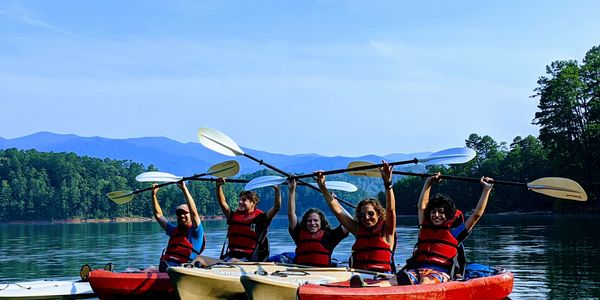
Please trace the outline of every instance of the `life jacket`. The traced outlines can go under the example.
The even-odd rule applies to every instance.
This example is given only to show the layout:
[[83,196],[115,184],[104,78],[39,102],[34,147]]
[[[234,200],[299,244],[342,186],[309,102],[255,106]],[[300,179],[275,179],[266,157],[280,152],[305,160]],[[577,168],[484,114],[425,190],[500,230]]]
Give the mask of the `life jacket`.
[[188,239],[188,234],[191,228],[182,228],[178,226],[174,229],[173,233],[170,237],[167,247],[162,255],[160,260],[164,260],[169,261],[180,263],[180,264],[190,262],[192,253],[199,255],[203,252],[206,244],[206,235],[203,236],[203,243],[201,248],[199,251],[193,248],[192,243]]
[[246,214],[236,211],[231,213],[228,231],[228,248],[227,255],[236,258],[244,258],[251,259],[257,247],[259,237],[263,235],[262,231],[266,230],[265,224],[256,224],[255,219],[264,212],[259,209],[255,209],[252,213]]
[[298,264],[312,266],[321,266],[326,267],[330,266],[332,251],[323,246],[321,242],[324,237],[326,232],[321,229],[314,233],[312,233],[303,227],[300,231],[297,243],[296,252],[295,263]]
[[384,240],[383,236],[385,221],[380,221],[370,230],[368,229],[361,224],[359,224],[355,242],[352,248],[352,268],[374,271],[381,272],[392,272],[392,256],[393,252],[390,245]]
[[465,218],[460,210],[456,210],[455,216],[440,225],[433,225],[427,217],[421,224],[417,243],[410,262],[416,265],[429,264],[437,265],[450,270],[454,264],[454,259],[457,255],[459,246],[459,241],[451,234],[451,229],[463,223]]

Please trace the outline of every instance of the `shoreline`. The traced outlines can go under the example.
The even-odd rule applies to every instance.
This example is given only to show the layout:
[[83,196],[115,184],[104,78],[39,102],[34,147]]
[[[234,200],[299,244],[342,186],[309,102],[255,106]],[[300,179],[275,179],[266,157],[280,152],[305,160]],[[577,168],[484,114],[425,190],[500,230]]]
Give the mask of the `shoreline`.
[[[154,218],[148,217],[116,217],[114,218],[90,219],[73,219],[51,220],[17,220],[5,222],[0,222],[0,224],[24,224],[22,225],[31,224],[39,225],[50,224],[73,224],[96,223],[131,223],[154,222]],[[222,220],[226,218],[221,215],[215,216],[201,216],[201,221]],[[175,221],[175,218],[166,218],[170,221]]]

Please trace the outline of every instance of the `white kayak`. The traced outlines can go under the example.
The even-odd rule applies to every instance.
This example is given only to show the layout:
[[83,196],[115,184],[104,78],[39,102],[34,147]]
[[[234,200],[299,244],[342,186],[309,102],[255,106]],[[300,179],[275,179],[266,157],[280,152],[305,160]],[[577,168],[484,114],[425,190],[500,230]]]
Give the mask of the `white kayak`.
[[13,299],[17,299],[21,300],[28,299],[82,299],[95,297],[94,293],[88,282],[85,282],[77,280],[39,280],[34,281],[11,283],[0,283],[0,300]]
[[335,282],[340,282],[349,280],[354,275],[359,275],[364,278],[372,279],[377,275],[388,275],[373,272],[344,268],[309,268],[296,269],[291,268],[266,274],[248,274],[242,275],[240,279],[249,300],[297,300],[298,289],[301,285],[308,284],[320,285]]
[[248,274],[263,273],[272,273],[279,270],[283,271],[291,265],[276,264],[271,262],[237,262],[235,263],[219,263],[206,268],[170,267],[167,271],[171,280],[175,286],[181,300],[196,299],[228,299],[245,298],[245,292],[240,280],[240,276]]

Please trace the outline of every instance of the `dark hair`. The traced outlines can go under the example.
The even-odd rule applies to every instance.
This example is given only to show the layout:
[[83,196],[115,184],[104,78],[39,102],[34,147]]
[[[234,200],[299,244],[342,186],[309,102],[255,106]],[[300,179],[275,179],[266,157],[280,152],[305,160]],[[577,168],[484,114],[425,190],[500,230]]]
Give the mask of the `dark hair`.
[[241,191],[239,194],[239,198],[246,198],[255,204],[258,204],[260,200],[260,198],[256,192],[252,191]]
[[364,206],[368,204],[371,204],[374,208],[377,213],[379,218],[381,219],[385,219],[386,218],[386,214],[385,210],[381,204],[378,199],[372,198],[366,198],[359,202],[355,211],[355,217],[356,221],[360,222],[360,216],[363,205]]
[[308,208],[310,209],[306,210],[302,217],[300,224],[301,228],[306,228],[306,226],[307,220],[310,215],[314,213],[318,214],[319,217],[321,222],[321,229],[326,230],[330,230],[330,226],[324,214],[320,209],[314,208]]
[[456,208],[454,203],[452,199],[446,195],[442,194],[436,194],[432,197],[431,197],[424,211],[425,217],[428,221],[431,215],[431,211],[435,208],[443,208],[445,216],[446,216],[446,220],[451,220],[454,216],[456,212]]

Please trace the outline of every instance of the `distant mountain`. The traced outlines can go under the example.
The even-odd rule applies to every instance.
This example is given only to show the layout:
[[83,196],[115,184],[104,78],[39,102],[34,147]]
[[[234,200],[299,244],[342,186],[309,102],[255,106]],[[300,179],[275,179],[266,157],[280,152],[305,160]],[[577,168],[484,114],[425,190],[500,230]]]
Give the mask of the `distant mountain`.
[[[229,157],[210,150],[197,143],[182,143],[163,137],[150,137],[123,139],[113,139],[98,137],[82,137],[71,134],[57,134],[49,132],[39,132],[27,136],[11,139],[0,138],[0,149],[15,148],[23,150],[32,149],[47,152],[73,152],[81,156],[89,156],[103,159],[108,158],[122,160],[131,160],[148,166],[152,164],[162,171],[182,176],[186,176],[205,171],[212,165],[227,160],[234,159],[240,162],[241,174],[249,173],[265,168],[244,157]],[[345,157],[341,156],[329,157],[316,154],[304,154],[290,155],[276,154],[242,147],[244,152],[290,173],[306,173],[321,169],[325,170],[345,168],[349,162],[360,160],[365,161],[378,162],[384,159],[390,161],[399,161],[411,159],[415,157],[425,157],[430,153],[396,154],[391,154],[384,156],[369,155],[358,157]]]

